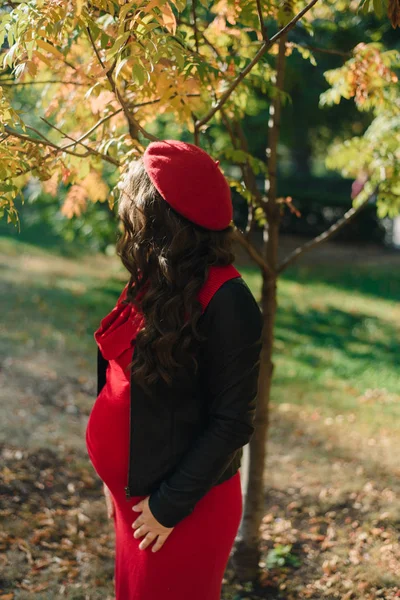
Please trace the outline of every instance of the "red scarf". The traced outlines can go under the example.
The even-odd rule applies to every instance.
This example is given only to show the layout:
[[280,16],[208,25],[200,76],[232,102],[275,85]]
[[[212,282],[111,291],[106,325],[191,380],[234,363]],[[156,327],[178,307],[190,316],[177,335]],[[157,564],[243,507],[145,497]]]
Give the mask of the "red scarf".
[[112,311],[101,320],[99,328],[94,333],[94,337],[101,351],[103,356],[106,360],[115,359],[123,353],[126,349],[130,347],[135,339],[138,332],[142,327],[144,322],[144,315],[134,307],[132,303],[124,304],[122,302],[126,297],[128,286],[130,284],[126,284]]
[[[134,307],[131,303],[122,305],[122,301],[126,296],[128,284],[126,284],[112,311],[102,319],[99,328],[94,332],[94,337],[102,353],[103,357],[107,360],[118,358],[124,351],[133,347],[133,343],[136,338],[137,334],[142,328],[144,324],[144,315]],[[204,310],[210,300],[219,287],[227,280],[241,275],[237,269],[232,264],[225,266],[210,266],[208,277],[199,292],[198,298],[201,303]],[[144,288],[139,296],[141,297],[145,291]]]

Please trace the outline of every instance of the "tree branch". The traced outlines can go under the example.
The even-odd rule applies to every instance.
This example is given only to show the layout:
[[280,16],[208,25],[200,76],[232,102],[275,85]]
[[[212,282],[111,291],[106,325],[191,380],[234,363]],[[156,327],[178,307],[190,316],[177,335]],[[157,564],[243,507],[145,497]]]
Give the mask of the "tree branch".
[[192,15],[193,21],[194,32],[195,38],[195,42],[196,52],[199,53],[199,45],[198,32],[197,25],[196,4],[196,0],[191,0]]
[[[137,139],[137,131],[140,131],[144,137],[152,141],[159,141],[159,138],[149,133],[135,120],[126,103],[122,97],[112,76],[116,63],[114,60],[114,64],[110,68],[106,70],[106,76],[110,84],[111,88],[123,110],[123,111],[128,122],[130,134],[133,139]],[[106,69],[105,65],[98,51],[89,27],[85,27],[87,32],[92,46],[99,62],[103,69]]]
[[0,85],[3,86],[26,85],[35,85],[37,84],[42,85],[50,83],[53,84],[76,85],[74,86],[86,86],[89,84],[78,82],[68,81],[50,80],[21,82],[17,81],[11,78],[4,80],[0,79]]
[[[12,177],[19,177],[27,174],[32,171],[34,171],[38,169],[38,165],[32,165],[26,169],[19,172],[14,173]],[[45,161],[50,158],[54,158],[54,154],[49,153],[48,155],[43,156],[41,162],[41,167]]]
[[347,52],[334,49],[327,49],[313,46],[309,45],[297,44],[297,45],[302,47],[303,48],[308,49],[312,51],[329,54],[332,55],[337,55],[342,57],[349,58],[352,56],[352,52]]
[[217,48],[212,44],[206,36],[204,32],[200,32],[206,44],[212,49],[216,56],[219,60],[222,60],[221,54]]
[[[50,147],[58,152],[63,152],[64,150],[63,148],[58,146],[49,140],[42,134],[35,129],[29,126],[26,126],[27,128],[32,130],[36,133],[42,137],[42,139],[37,139],[27,135],[18,132],[13,130],[8,126],[4,126],[4,130],[12,136],[20,139],[24,141],[40,145],[40,144],[45,146]],[[80,157],[85,157],[87,154],[80,154],[69,150],[65,150],[65,153]]]
[[193,141],[194,145],[199,146],[200,144],[200,133],[198,129],[196,129],[195,124],[196,120],[196,116],[192,113],[192,117],[194,125],[193,137]]
[[362,203],[357,207],[350,208],[347,212],[325,231],[311,240],[300,246],[287,256],[280,264],[276,272],[280,274],[296,261],[298,258],[306,252],[312,249],[331,238],[357,215],[368,203],[377,192],[377,188],[375,188],[371,195]]
[[[248,158],[242,168],[243,177],[247,187],[251,192],[255,202],[249,205],[249,217],[245,232],[247,238],[250,242],[251,235],[256,224],[254,217],[255,207],[265,207],[265,202],[258,188],[256,178],[252,167]],[[243,151],[249,152],[248,144],[240,121],[236,121],[234,125],[237,135],[240,141],[240,145]]]
[[245,77],[260,60],[266,52],[270,49],[273,44],[292,29],[296,24],[319,0],[311,0],[304,9],[297,14],[289,23],[280,30],[268,41],[264,41],[262,45],[254,57],[247,66],[232,83],[228,89],[222,95],[217,104],[196,123],[196,128],[198,129],[208,122],[223,105],[232,93]]
[[90,41],[99,63],[103,69],[104,71],[105,69],[105,64],[104,64],[99,52],[98,51],[93,38],[89,27],[87,27],[86,30],[87,30]]
[[[137,109],[146,106],[155,104],[159,102],[160,102],[161,98],[156,98],[156,99],[143,102],[131,105],[127,104],[129,110],[132,110]],[[189,93],[188,94],[184,94],[182,95],[188,98],[193,97],[199,97],[202,95],[198,93]],[[175,98],[178,94],[176,94],[178,93],[172,94],[171,99]]]
[[262,9],[260,0],[257,0],[257,10],[259,18],[261,31],[263,40],[268,41],[268,35],[266,30],[262,12]]
[[[61,134],[69,139],[73,140],[73,143],[66,146],[63,148],[68,148],[72,146],[82,142],[86,138],[94,131],[105,122],[114,116],[120,113],[123,109],[121,108],[116,111],[106,116],[101,119],[90,129],[77,140],[76,140],[67,134],[62,131],[43,117],[40,118],[51,127],[60,132]],[[85,148],[92,150],[91,148],[86,146],[82,144]],[[100,155],[102,153],[97,153]]]
[[118,113],[122,111],[122,109],[120,109],[112,114],[107,116],[102,119],[86,133],[77,140],[76,140],[51,123],[46,119],[42,116],[41,118],[46,124],[60,133],[66,138],[72,140],[72,143],[62,147],[63,151],[69,148],[78,144],[82,145],[87,151],[88,149],[88,154],[92,154],[98,156],[104,160],[116,166],[120,166],[120,162],[113,158],[101,153],[95,149],[92,148],[81,141],[88,136],[98,127],[108,119]]
[[259,266],[262,271],[267,277],[271,277],[273,275],[273,271],[269,266],[264,260],[255,247],[249,242],[244,234],[234,225],[234,236],[239,243],[243,246],[253,261]]
[[[257,185],[255,175],[249,161],[247,161],[247,170],[245,175],[244,173],[244,177],[248,179],[248,187],[252,192],[257,201],[257,205],[261,206],[265,205],[265,201]],[[241,123],[238,120],[235,124],[235,129],[237,133],[239,139],[241,143],[241,147],[244,151],[248,153],[249,151],[247,140],[244,133]]]
[[[67,66],[71,68],[75,71],[78,71],[78,68],[72,63],[71,63],[65,59],[62,62]],[[87,78],[90,80],[90,77]]]
[[[161,98],[157,98],[157,99],[146,101],[136,104],[129,106],[129,109],[134,109],[149,105],[151,105],[160,102]],[[197,96],[200,96],[200,94],[197,94]]]
[[[230,137],[233,147],[242,149],[244,152],[248,152],[248,146],[247,141],[240,123],[239,121],[235,121],[233,125],[228,118],[224,109],[221,107],[221,116]],[[247,158],[245,165],[241,162],[240,166],[245,184],[247,188],[251,193],[255,201],[256,206],[261,206],[263,203],[262,197],[256,183],[254,172]],[[248,206],[248,222],[244,234],[249,243],[251,240],[251,234],[255,225],[254,214],[254,207],[251,201]]]
[[[84,153],[79,153],[68,149],[71,145],[65,147],[59,146],[49,140],[40,132],[31,126],[25,125],[27,129],[31,130],[41,137],[43,139],[38,139],[18,132],[13,130],[8,126],[4,126],[4,130],[11,136],[16,137],[24,141],[51,148],[57,152],[57,153],[62,152],[81,158],[86,158],[92,154],[100,157],[106,161],[118,166],[120,163],[114,159],[95,150],[84,144],[80,144],[88,151]],[[74,139],[59,130],[58,128],[47,121],[42,116],[42,118],[48,125],[61,132],[65,137],[69,137],[69,139]],[[74,145],[79,142],[74,140]]]
[[[249,232],[246,230],[245,234],[235,226],[234,229],[236,239],[246,251],[250,257],[260,268],[267,277],[270,277],[274,274],[270,267],[264,260],[250,240]],[[237,143],[232,126],[224,111],[221,109],[221,115],[232,141],[232,146],[237,147]],[[242,167],[243,176],[245,177],[243,168]]]
[[[206,44],[207,45],[211,48],[217,57],[218,59],[223,60],[219,51],[209,40],[206,36],[205,32],[201,30],[197,27],[197,34],[201,35],[201,36]],[[195,51],[188,48],[177,37],[173,36],[175,40],[178,43],[184,48],[188,51],[194,54],[195,54]],[[193,27],[193,23],[192,23],[181,18],[179,22],[189,27]],[[197,49],[197,54],[199,54],[199,52]]]

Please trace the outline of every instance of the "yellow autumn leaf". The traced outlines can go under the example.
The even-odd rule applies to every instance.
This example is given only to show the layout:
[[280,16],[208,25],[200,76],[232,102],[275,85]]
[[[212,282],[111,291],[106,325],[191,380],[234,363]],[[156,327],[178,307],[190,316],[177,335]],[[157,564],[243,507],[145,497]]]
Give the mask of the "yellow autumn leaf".
[[76,9],[76,13],[74,13],[78,16],[80,16],[82,11],[83,5],[83,0],[75,0]]
[[39,39],[38,41],[37,39],[37,45],[44,50],[51,53],[58,58],[63,61],[64,61],[65,57],[64,56],[59,50],[49,43],[43,40]]
[[37,65],[31,60],[27,60],[29,61],[26,61],[25,65],[28,72],[31,77],[35,77],[35,76],[37,72]]
[[33,56],[38,58],[49,67],[52,68],[53,66],[53,65],[50,59],[43,54],[37,50],[34,50],[33,52]]
[[175,35],[177,26],[175,16],[172,10],[170,5],[167,3],[160,7],[162,18],[163,24],[169,32]]
[[54,172],[51,177],[47,180],[42,182],[42,187],[45,192],[49,194],[53,197],[57,196],[60,173],[59,171],[54,171]]
[[131,76],[131,68],[129,60],[129,57],[126,57],[119,61],[115,70],[115,78],[117,81],[120,77],[125,80],[129,81]]
[[196,93],[200,93],[200,88],[199,81],[193,77],[190,77],[185,80],[185,88],[187,92],[191,94]]
[[156,7],[159,7],[159,0],[151,0],[144,5],[146,6],[141,7],[141,10],[145,13],[147,13],[151,11]]
[[86,207],[86,203],[87,193],[86,189],[82,186],[78,184],[73,184],[69,190],[66,196],[63,204],[61,208],[61,213],[65,216],[70,219],[74,216],[80,216]]
[[98,96],[94,96],[90,97],[89,101],[91,109],[94,114],[103,114],[107,106],[115,101],[115,97],[114,93],[108,90],[102,90]]
[[107,185],[103,180],[98,172],[91,170],[88,174],[80,183],[80,184],[86,191],[88,198],[94,203],[98,201],[103,202],[106,200],[109,193],[109,190]]

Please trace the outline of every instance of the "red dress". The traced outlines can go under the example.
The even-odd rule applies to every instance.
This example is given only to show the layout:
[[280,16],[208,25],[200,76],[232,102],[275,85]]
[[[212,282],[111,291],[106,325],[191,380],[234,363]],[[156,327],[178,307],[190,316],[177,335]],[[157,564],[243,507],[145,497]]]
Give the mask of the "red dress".
[[197,503],[192,513],[177,524],[159,551],[151,552],[152,543],[144,551],[138,548],[144,537],[134,538],[132,524],[141,513],[133,511],[131,507],[147,496],[138,496],[126,499],[124,489],[127,483],[128,459],[130,386],[128,365],[131,360],[134,347],[131,343],[142,323],[142,318],[131,305],[122,305],[121,301],[125,296],[126,286],[112,311],[102,321],[94,335],[103,355],[109,362],[106,375],[106,383],[97,398],[91,411],[86,430],[86,444],[90,459],[98,475],[111,491],[115,508],[114,520],[116,545],[115,564],[115,588],[116,600],[220,600],[223,576],[242,516],[242,492],[239,472],[223,483],[213,486]]

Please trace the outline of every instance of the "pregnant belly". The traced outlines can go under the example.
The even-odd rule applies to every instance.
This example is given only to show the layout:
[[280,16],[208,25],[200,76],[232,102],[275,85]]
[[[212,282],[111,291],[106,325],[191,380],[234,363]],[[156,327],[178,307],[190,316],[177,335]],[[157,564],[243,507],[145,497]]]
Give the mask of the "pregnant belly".
[[86,429],[86,446],[92,464],[99,476],[111,490],[120,489],[126,485],[128,464],[129,440],[129,399],[123,399],[119,393],[111,395],[106,385],[97,398],[91,411]]

